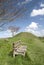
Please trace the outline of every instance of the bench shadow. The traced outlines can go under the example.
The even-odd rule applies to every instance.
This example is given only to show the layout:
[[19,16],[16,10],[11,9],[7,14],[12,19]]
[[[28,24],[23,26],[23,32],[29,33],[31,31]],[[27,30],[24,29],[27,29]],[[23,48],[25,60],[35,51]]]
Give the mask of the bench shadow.
[[[27,53],[26,52],[25,56],[18,54],[19,55],[15,55],[15,58],[19,56],[21,56],[22,59],[26,60],[30,61],[28,60],[32,61],[30,57],[29,57]],[[10,51],[8,55],[12,57],[13,57],[13,51]]]
[[12,57],[13,57],[13,51],[10,51],[8,55]]

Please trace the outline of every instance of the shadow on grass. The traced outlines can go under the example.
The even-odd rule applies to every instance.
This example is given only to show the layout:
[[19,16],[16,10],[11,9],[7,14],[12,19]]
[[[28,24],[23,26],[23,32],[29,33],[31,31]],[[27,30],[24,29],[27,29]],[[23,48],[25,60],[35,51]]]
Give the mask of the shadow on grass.
[[12,57],[13,57],[13,51],[10,51],[8,55]]
[[31,59],[26,52],[25,56],[20,55],[16,55],[15,58],[12,58],[13,56],[13,51],[12,51],[7,55],[11,56],[11,58],[14,60],[9,62],[12,63],[13,63],[17,65],[31,65],[29,64],[33,65],[33,63]]
[[[15,58],[19,57],[20,58],[23,60],[25,60],[32,61],[30,57],[29,57],[27,53],[26,52],[25,56],[18,54],[19,55],[15,55]],[[13,51],[10,51],[10,53],[8,55],[12,57],[13,57]]]
[[[28,60],[32,61],[31,60],[31,59],[26,52],[25,56],[18,54],[19,55],[15,55],[15,58],[19,56],[20,57],[23,59]],[[13,57],[13,51],[10,51],[10,53],[8,55],[12,57]]]

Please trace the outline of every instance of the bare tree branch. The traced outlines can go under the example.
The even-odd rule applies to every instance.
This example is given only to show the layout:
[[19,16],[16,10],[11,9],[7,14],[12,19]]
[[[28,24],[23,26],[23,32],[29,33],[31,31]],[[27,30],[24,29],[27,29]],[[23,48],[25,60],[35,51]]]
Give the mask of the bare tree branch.
[[20,27],[9,26],[8,29],[11,31],[12,35],[13,36],[14,36],[14,32],[18,33],[17,32],[19,31]]
[[19,7],[15,5],[17,5],[19,1],[17,0],[0,0],[0,21],[4,23],[0,25],[0,27],[4,25],[5,24],[7,24],[3,21],[5,20],[11,22],[16,19],[23,16],[22,12],[23,14],[27,9],[23,7],[17,8]]

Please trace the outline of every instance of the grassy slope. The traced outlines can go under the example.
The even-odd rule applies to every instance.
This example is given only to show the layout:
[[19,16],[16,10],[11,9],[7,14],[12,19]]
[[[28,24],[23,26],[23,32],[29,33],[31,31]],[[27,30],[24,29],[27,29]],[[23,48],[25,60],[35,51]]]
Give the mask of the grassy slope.
[[[0,65],[44,65],[44,43],[43,43],[36,37],[29,33],[21,33],[12,38],[6,39],[8,40],[2,39],[0,39]],[[14,42],[18,40],[22,40],[20,41],[24,42],[25,45],[27,45],[27,53],[25,57],[19,55],[14,58],[13,58],[11,53],[12,49],[12,42]]]
[[39,37],[39,38],[44,44],[44,37]]

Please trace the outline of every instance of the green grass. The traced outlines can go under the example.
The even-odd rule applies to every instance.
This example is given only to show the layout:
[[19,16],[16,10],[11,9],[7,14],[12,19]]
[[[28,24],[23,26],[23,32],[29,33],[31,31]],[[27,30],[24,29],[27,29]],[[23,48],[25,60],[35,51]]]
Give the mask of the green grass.
[[[30,33],[28,33],[24,32],[26,33],[21,33],[12,38],[4,39],[0,39],[0,65],[44,65],[44,43],[42,43],[42,41],[38,38]],[[19,55],[14,58],[12,56],[12,43],[17,41],[20,40],[24,43],[23,44],[27,45],[27,49],[26,56],[24,57],[20,55]]]
[[44,37],[39,37],[39,38],[44,44]]

